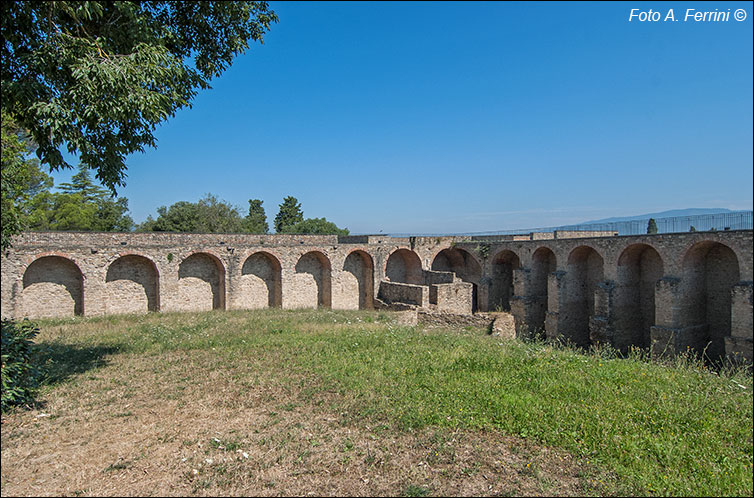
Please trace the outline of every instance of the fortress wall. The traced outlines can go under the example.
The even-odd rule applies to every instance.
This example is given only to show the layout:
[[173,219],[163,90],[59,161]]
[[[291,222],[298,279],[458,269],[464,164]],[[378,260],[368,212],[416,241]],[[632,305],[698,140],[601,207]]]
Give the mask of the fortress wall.
[[83,314],[83,275],[75,262],[62,256],[47,254],[43,254],[29,265],[24,274],[21,285],[22,293],[16,303],[19,314],[26,316],[50,317],[65,316],[71,316]]
[[[585,346],[604,340],[622,349],[662,342],[663,350],[707,349],[714,358],[751,345],[752,230],[630,236],[606,236],[563,238],[530,237],[526,240],[452,237],[320,236],[219,234],[40,232],[20,234],[2,257],[2,316],[15,318],[188,310],[320,307],[340,309],[372,308],[383,281],[423,286],[434,269],[453,273],[459,282],[471,283],[470,292],[454,293],[453,308],[489,311],[510,309],[515,316],[517,330],[546,330],[548,337],[565,337]],[[443,304],[430,304],[429,291],[420,301],[441,311]],[[407,290],[398,285],[388,288],[398,296]]]
[[142,256],[132,255],[124,255],[110,263],[107,270],[105,280],[105,287],[106,291],[104,312],[108,314],[117,313],[144,313],[150,311],[159,311],[159,276],[154,262]]

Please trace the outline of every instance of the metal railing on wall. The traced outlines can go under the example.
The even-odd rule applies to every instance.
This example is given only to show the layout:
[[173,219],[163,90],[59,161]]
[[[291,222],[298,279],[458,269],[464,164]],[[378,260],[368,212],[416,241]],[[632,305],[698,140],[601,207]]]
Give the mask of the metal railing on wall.
[[[672,217],[655,219],[658,233],[673,233],[694,231],[727,230],[752,229],[752,211],[742,212],[721,213]],[[595,230],[618,231],[620,235],[636,235],[648,233],[649,219],[644,219],[600,224],[574,225],[558,228],[562,230]]]
[[[753,211],[737,211],[735,212],[656,218],[657,233],[674,233],[696,231],[753,229]],[[534,232],[573,231],[607,231],[618,232],[618,235],[639,235],[648,233],[649,218],[635,220],[600,223],[593,223],[547,227],[528,228],[511,230],[491,231],[480,232],[416,234],[388,234],[392,236],[403,237],[412,235],[421,236],[486,236],[526,234]]]

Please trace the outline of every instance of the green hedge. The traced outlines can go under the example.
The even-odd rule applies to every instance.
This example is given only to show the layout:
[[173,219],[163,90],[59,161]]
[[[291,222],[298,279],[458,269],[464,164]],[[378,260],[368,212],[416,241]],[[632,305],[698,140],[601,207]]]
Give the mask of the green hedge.
[[23,405],[28,405],[32,403],[42,375],[42,370],[36,362],[36,347],[33,340],[40,331],[35,324],[26,320],[18,322],[9,320],[2,320],[2,342],[1,346],[2,366],[2,411],[4,412],[12,406]]

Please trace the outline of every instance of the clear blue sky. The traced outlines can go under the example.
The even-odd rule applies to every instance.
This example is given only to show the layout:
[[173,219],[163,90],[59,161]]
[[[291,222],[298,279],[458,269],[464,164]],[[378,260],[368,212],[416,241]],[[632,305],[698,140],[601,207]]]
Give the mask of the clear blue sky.
[[[285,196],[292,195],[302,203],[305,217],[323,217],[356,233],[456,233],[559,225],[593,219],[694,207],[752,209],[752,44],[752,3],[487,3],[345,3],[270,2],[280,20],[266,36],[265,45],[254,44],[207,90],[198,95],[192,109],[183,110],[157,130],[158,147],[128,158],[128,184],[118,192],[126,198],[137,223],[159,207],[212,193],[246,212],[249,198],[262,198],[270,222]],[[674,10],[677,22],[629,22],[630,9]],[[682,20],[686,9],[731,11],[729,22],[705,23]],[[745,8],[747,19],[739,23],[732,18],[736,8]],[[71,172],[55,174],[57,182],[69,180]]]

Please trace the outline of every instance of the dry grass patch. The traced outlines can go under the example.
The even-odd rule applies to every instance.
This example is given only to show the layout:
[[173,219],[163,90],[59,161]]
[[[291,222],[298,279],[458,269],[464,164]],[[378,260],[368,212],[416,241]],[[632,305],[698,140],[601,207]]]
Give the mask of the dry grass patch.
[[44,410],[15,413],[3,420],[2,495],[92,495],[342,495],[365,496],[422,493],[448,495],[544,494],[578,495],[584,492],[581,466],[567,455],[495,433],[430,429],[412,432],[397,431],[387,427],[352,424],[339,413],[328,412],[328,393],[309,403],[302,401],[299,382],[285,385],[256,381],[236,371],[224,370],[212,355],[197,352],[143,357],[113,357],[107,365],[47,395]]
[[692,362],[662,366],[641,357],[617,360],[604,351],[585,354],[550,345],[504,341],[474,329],[427,329],[396,324],[394,315],[378,312],[359,312],[266,310],[251,312],[213,312],[43,321],[38,341],[46,347],[52,373],[36,409],[2,415],[2,495],[30,495],[623,495],[752,496],[752,377],[742,372],[713,372]]
[[[84,364],[58,365],[56,384],[43,395],[40,408],[4,415],[2,427],[2,496],[189,495],[355,495],[582,495],[592,488],[594,470],[565,453],[492,431],[455,430],[438,427],[403,431],[383,420],[356,418],[338,409],[355,404],[337,392],[320,387],[318,378],[294,369],[269,369],[285,359],[272,350],[269,356],[241,356],[201,348],[162,352],[124,353],[103,343],[101,321],[45,326],[46,337],[69,344],[71,354]],[[180,326],[189,326],[196,317],[174,316]],[[99,334],[99,339],[88,350],[81,344]]]

